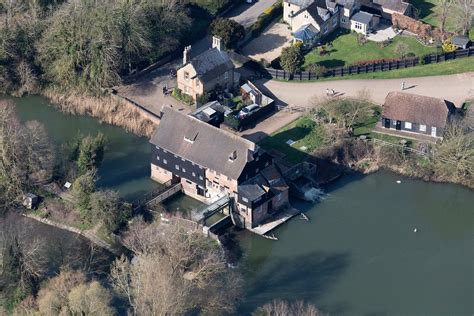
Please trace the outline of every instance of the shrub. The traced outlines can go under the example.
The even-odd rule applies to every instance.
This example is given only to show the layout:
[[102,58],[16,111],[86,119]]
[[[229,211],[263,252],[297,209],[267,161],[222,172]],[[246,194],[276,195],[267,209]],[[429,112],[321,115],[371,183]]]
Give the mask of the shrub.
[[254,23],[250,29],[252,36],[255,37],[259,35],[264,29],[266,27],[276,18],[282,15],[283,11],[282,1],[278,1],[270,7],[265,10],[258,18],[256,22]]
[[310,72],[318,76],[324,76],[327,71],[327,69],[325,66],[314,63],[315,64],[310,64],[307,69]]
[[172,96],[174,97],[178,100],[183,102],[186,104],[190,105],[194,104],[194,99],[190,96],[186,94],[182,93],[181,89],[177,88],[174,88],[172,92]]
[[235,130],[239,130],[240,126],[240,122],[232,113],[224,118],[224,124],[229,127]]
[[445,53],[447,53],[455,51],[457,49],[455,45],[450,41],[452,40],[447,40],[442,44],[442,48]]

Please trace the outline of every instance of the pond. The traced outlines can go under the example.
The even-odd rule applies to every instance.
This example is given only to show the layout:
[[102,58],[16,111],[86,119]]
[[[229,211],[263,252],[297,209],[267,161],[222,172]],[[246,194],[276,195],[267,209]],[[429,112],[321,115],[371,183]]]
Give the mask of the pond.
[[297,204],[300,208],[306,210],[310,221],[295,218],[274,232],[280,241],[271,241],[246,233],[241,237],[240,242],[244,250],[243,268],[246,276],[246,296],[239,313],[248,313],[258,306],[274,299],[303,300],[313,303],[323,311],[337,315],[472,315],[474,311],[474,192],[456,185],[428,183],[417,180],[405,179],[388,172],[379,172],[368,176],[347,176],[327,188],[328,197],[317,205]]

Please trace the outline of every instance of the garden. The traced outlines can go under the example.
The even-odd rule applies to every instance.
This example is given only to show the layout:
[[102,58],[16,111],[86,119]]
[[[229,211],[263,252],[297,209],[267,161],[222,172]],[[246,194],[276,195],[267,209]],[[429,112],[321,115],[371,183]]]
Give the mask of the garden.
[[339,32],[328,38],[325,45],[315,48],[306,55],[303,68],[307,70],[315,64],[328,68],[343,67],[356,64],[365,61],[379,60],[396,59],[407,57],[423,56],[437,51],[436,47],[425,46],[418,42],[415,38],[398,36],[390,41],[378,43],[364,40],[361,36],[355,33],[350,33],[346,32]]

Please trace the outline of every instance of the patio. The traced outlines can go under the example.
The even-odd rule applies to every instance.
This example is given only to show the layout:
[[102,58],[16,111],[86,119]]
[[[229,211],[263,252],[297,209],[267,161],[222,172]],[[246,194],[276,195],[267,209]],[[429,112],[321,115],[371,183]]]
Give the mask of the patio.
[[367,35],[367,39],[371,41],[378,42],[382,42],[391,39],[393,39],[397,34],[390,25],[384,24],[377,26],[375,30]]

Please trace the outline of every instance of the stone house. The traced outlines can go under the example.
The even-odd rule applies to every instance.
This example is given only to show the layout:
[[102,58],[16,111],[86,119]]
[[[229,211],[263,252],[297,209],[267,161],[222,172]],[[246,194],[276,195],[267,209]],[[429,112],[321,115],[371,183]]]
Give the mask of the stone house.
[[451,102],[441,99],[401,92],[390,92],[387,96],[384,103],[381,121],[377,130],[381,133],[385,131],[402,136],[424,139],[432,138],[434,140],[442,138],[445,128],[451,117],[455,112],[455,106]]
[[258,147],[255,143],[206,123],[192,116],[164,107],[162,111],[161,120],[150,140],[152,147],[151,178],[161,183],[169,182],[181,182],[184,193],[205,203],[209,204],[226,195],[230,196],[234,202],[233,208],[245,227],[253,228],[266,218],[288,203],[288,187],[280,172],[273,162],[272,157]]
[[177,72],[177,87],[184,93],[191,96],[195,101],[197,97],[213,90],[219,86],[224,89],[233,89],[236,78],[234,69],[235,67],[227,53],[224,51],[221,40],[217,37],[213,37],[213,41],[212,48],[190,59],[191,50],[191,46],[185,47],[183,54],[183,66]]
[[283,18],[285,22],[289,24],[295,40],[306,43],[312,44],[339,28],[351,30],[365,34],[372,28],[376,27],[380,19],[385,19],[390,22],[392,13],[398,13],[404,15],[412,15],[412,5],[402,0],[284,0],[283,7]]

